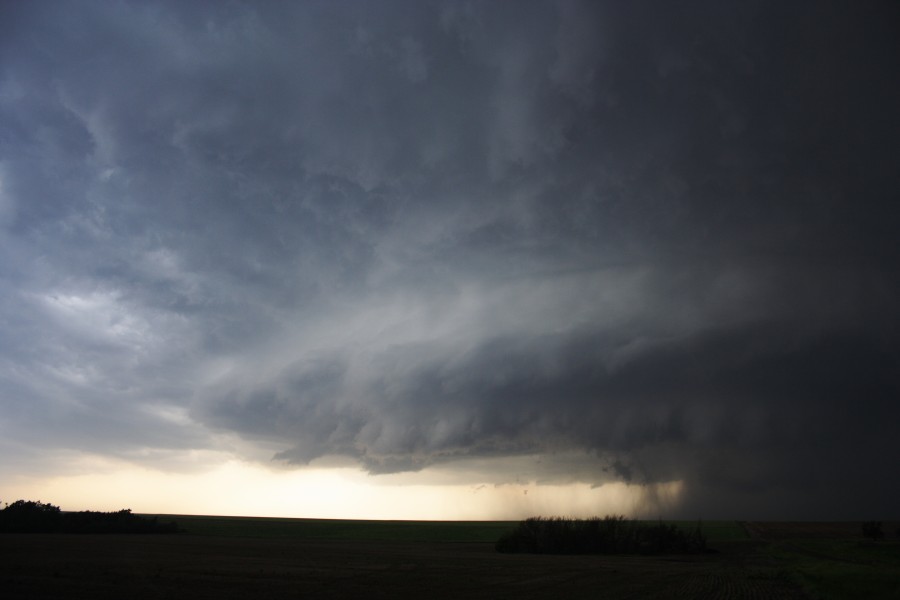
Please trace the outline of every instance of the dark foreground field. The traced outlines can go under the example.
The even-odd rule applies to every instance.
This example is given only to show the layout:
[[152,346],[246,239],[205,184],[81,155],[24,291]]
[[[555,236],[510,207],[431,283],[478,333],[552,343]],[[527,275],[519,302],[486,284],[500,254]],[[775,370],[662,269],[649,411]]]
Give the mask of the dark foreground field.
[[816,538],[816,530],[793,532],[788,525],[767,524],[749,528],[750,536],[737,524],[710,524],[711,546],[720,551],[706,555],[649,557],[512,555],[496,553],[490,541],[470,541],[503,529],[507,524],[443,524],[369,523],[311,521],[200,519],[181,517],[182,526],[196,525],[191,533],[174,535],[0,534],[0,590],[3,598],[189,598],[193,599],[262,598],[392,598],[418,596],[436,598],[710,598],[899,597],[900,565],[897,542],[866,542],[849,529]]

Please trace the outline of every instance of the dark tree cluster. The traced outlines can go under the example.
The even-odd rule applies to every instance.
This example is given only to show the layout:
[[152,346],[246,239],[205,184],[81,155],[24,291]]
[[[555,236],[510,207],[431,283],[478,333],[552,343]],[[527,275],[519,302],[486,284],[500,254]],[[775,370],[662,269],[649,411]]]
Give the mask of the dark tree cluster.
[[18,500],[0,510],[0,532],[5,533],[152,533],[175,533],[180,530],[175,523],[159,523],[156,517],[143,517],[133,514],[128,509],[112,512],[83,511],[79,512],[62,512],[59,507],[38,501]]
[[874,541],[878,541],[884,539],[884,535],[882,527],[882,522],[878,521],[869,521],[862,524],[862,531],[864,536],[873,540]]
[[673,553],[699,553],[707,551],[706,541],[699,524],[693,530],[685,531],[671,524],[649,524],[627,519],[623,516],[612,515],[603,518],[577,519],[533,517],[520,522],[514,530],[500,538],[495,546],[498,551],[509,553],[574,554],[650,554]]

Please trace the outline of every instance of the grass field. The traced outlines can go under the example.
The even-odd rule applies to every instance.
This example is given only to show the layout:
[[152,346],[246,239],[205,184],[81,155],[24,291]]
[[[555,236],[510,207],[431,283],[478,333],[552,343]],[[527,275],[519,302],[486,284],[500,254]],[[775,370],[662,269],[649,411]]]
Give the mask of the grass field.
[[[221,599],[257,597],[274,598],[336,598],[364,596],[368,599],[425,596],[431,598],[717,598],[727,600],[776,598],[900,598],[900,546],[895,539],[875,543],[861,538],[859,524],[816,524],[703,522],[713,554],[676,556],[579,556],[505,555],[494,551],[493,542],[515,524],[508,522],[461,522],[352,521],[226,517],[160,516],[177,522],[188,532],[174,535],[0,534],[0,588],[4,598],[162,598]],[[696,522],[676,522],[680,527],[694,527]]]
[[[702,532],[710,543],[728,541],[749,539],[749,534],[741,524],[736,521],[699,521]],[[698,521],[681,521],[664,520],[663,523],[668,524],[674,524],[679,527],[686,530],[692,530],[698,526]]]
[[[190,534],[209,536],[318,539],[343,540],[453,542],[494,542],[502,535],[515,527],[515,521],[384,521],[239,517],[174,515],[147,515],[156,517],[162,522],[174,522]],[[708,540],[714,542],[749,538],[746,531],[737,521],[707,521],[700,524]],[[697,521],[668,521],[662,521],[689,530],[695,529]]]
[[[827,600],[849,598],[900,598],[900,539],[888,533],[888,540],[876,542],[863,538],[860,534],[860,523],[767,523],[749,525],[755,535],[768,536],[769,543],[765,547],[766,553],[773,558],[810,597]],[[898,523],[886,523],[886,533],[895,531]]]
[[273,518],[200,516],[174,515],[152,515],[164,522],[173,521],[189,534],[210,536],[329,540],[370,541],[484,542],[492,543],[514,526],[514,522],[497,521],[457,522],[433,521],[383,521]]

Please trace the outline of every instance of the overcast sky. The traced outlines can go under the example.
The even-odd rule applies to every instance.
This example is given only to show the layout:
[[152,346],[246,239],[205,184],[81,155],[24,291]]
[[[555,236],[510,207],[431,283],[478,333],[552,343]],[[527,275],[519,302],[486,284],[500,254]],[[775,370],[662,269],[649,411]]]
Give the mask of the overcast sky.
[[624,482],[636,486],[681,482],[678,515],[747,518],[856,518],[897,516],[900,462],[900,3],[887,1],[409,2],[2,2],[0,14],[0,476],[58,477],[75,456],[104,457],[164,472],[196,468],[192,456],[219,456],[282,470],[329,464],[359,468],[380,479],[440,469],[471,485],[528,481],[535,486]]

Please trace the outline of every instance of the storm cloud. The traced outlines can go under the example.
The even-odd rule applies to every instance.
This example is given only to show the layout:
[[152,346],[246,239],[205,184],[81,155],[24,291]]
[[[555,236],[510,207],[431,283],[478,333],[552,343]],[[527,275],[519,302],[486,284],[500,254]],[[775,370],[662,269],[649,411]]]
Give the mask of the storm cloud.
[[[896,510],[900,457],[893,434],[900,412],[900,109],[900,6],[893,2],[704,2],[377,2],[233,3],[130,2],[4,3],[0,11],[0,442],[4,471],[53,469],[54,451],[78,451],[162,464],[191,449],[222,451],[299,468],[317,459],[343,456],[373,473],[416,471],[434,465],[540,457],[537,481],[684,483],[687,516],[855,518]],[[509,474],[492,466],[484,477],[498,482]]]

